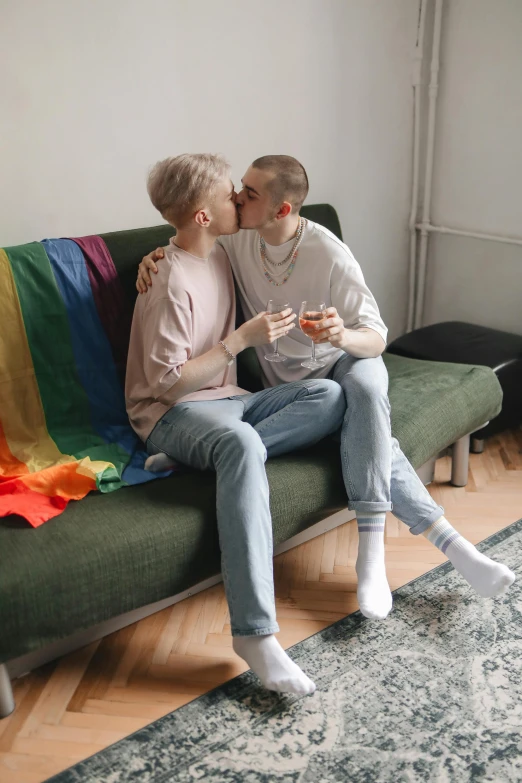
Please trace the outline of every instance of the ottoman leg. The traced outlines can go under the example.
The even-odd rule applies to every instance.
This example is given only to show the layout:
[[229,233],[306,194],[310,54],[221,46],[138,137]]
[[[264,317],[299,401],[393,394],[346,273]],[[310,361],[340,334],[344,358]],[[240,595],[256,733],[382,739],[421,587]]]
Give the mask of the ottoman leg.
[[472,438],[471,441],[471,449],[472,453],[479,454],[484,452],[485,444],[484,439]]
[[455,486],[462,487],[466,485],[468,480],[469,451],[470,439],[470,434],[464,436],[454,443],[452,449],[452,465],[451,484]]
[[9,675],[5,663],[0,666],[0,719],[8,716],[15,709],[15,704]]

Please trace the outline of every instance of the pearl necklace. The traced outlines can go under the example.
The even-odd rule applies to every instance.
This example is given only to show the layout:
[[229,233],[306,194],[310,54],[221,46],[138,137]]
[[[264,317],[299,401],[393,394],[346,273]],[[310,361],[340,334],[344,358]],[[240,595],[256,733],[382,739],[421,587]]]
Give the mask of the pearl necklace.
[[[303,237],[303,231],[306,224],[306,220],[300,217],[298,229],[296,235],[295,241],[290,252],[284,260],[278,263],[273,262],[267,257],[265,240],[260,235],[259,239],[259,243],[261,259],[265,277],[273,286],[281,286],[288,280],[291,275],[294,268],[299,247]],[[272,266],[281,267],[290,260],[284,279],[279,282],[275,281],[267,268],[266,263],[270,263]]]

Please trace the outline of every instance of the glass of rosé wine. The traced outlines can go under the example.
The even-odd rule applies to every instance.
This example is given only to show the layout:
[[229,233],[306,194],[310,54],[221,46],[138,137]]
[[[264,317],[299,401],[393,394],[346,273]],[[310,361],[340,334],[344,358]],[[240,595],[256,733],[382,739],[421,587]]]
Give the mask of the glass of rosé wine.
[[316,358],[315,351],[315,344],[312,337],[318,332],[317,326],[326,318],[326,306],[323,302],[311,300],[302,301],[299,314],[299,325],[304,334],[312,339],[312,352],[311,359],[301,362],[301,365],[310,369],[318,369],[325,366],[326,362]]

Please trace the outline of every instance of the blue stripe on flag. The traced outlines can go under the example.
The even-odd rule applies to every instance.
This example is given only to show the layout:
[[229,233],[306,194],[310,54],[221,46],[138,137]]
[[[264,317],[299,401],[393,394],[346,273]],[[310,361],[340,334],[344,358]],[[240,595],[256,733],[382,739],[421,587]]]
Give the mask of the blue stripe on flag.
[[83,253],[74,241],[67,239],[47,239],[42,241],[67,312],[70,329],[72,347],[78,375],[89,401],[93,429],[108,443],[116,443],[128,454],[128,462],[121,479],[129,484],[142,483],[170,473],[152,473],[142,468],[147,455],[141,442],[130,425],[126,411],[124,395],[114,364],[111,347],[100,320],[93,297]]

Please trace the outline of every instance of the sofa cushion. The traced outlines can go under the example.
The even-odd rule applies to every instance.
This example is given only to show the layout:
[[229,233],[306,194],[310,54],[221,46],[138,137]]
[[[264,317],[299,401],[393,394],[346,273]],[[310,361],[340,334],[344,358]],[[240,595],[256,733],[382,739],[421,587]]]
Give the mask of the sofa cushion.
[[474,430],[499,413],[502,403],[502,390],[494,372],[488,367],[416,360],[385,353],[383,358],[389,373],[389,396],[391,407],[392,431],[412,465],[417,468],[448,445]]

